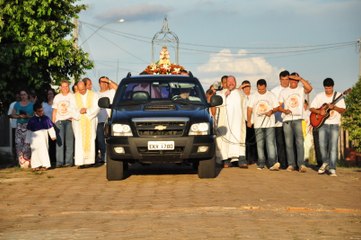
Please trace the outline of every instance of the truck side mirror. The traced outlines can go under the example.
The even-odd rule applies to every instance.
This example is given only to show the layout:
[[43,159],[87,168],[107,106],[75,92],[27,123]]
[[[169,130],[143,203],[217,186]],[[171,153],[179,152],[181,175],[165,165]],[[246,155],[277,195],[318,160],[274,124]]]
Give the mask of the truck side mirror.
[[217,95],[213,95],[210,100],[210,107],[213,107],[218,106],[223,104],[223,98],[221,96]]
[[98,102],[98,106],[101,108],[109,108],[111,107],[110,100],[108,97],[103,97],[99,99]]

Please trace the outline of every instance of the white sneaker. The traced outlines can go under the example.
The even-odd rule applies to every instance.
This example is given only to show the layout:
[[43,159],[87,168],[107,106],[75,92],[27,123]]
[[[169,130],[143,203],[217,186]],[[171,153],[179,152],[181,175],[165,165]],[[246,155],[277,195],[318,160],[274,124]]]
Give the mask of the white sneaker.
[[323,163],[321,167],[320,168],[319,167],[318,174],[324,174],[326,172],[328,165],[328,163]]
[[280,163],[278,162],[276,162],[271,168],[270,166],[270,171],[278,171],[280,167]]
[[334,169],[330,169],[329,172],[330,172],[330,176],[337,177],[336,170]]

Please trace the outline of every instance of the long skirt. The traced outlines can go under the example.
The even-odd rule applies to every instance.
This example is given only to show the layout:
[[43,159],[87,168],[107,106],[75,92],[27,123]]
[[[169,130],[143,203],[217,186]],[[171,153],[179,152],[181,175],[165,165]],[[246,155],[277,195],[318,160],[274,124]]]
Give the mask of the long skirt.
[[21,168],[30,168],[31,152],[30,144],[25,142],[27,134],[27,123],[22,124],[18,123],[17,126],[15,134],[15,141],[17,157]]

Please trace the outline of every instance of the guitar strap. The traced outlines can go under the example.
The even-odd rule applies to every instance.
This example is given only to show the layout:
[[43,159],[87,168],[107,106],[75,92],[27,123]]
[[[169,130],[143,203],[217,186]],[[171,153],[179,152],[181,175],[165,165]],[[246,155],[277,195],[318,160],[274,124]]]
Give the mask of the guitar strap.
[[335,90],[333,97],[332,102],[335,100],[337,92]]

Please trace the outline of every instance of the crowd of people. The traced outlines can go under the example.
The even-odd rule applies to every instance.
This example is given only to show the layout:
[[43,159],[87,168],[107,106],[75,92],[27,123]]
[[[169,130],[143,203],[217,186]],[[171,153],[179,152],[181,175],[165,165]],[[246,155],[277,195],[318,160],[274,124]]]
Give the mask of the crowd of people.
[[105,122],[109,115],[107,110],[98,108],[98,99],[105,96],[113,99],[118,85],[107,77],[104,76],[99,78],[99,92],[92,91],[92,82],[90,78],[85,78],[73,85],[73,92],[70,91],[70,83],[66,80],[61,81],[58,94],[51,88],[46,91],[45,102],[38,99],[35,94],[30,94],[28,90],[22,89],[14,102],[10,105],[8,114],[11,119],[14,151],[16,157],[21,168],[31,168],[35,171],[41,171],[46,170],[52,167],[51,162],[53,162],[54,167],[61,167],[78,166],[78,168],[85,168],[96,165],[102,165],[105,161],[105,142],[103,128]]
[[[266,79],[259,79],[256,83],[256,90],[252,94],[250,81],[244,80],[238,88],[236,79],[233,75],[222,76],[220,84],[212,84],[206,92],[208,102],[215,93],[223,98],[223,105],[210,108],[210,113],[214,119],[216,135],[217,153],[217,162],[225,168],[233,167],[248,168],[249,164],[256,163],[259,170],[268,169],[272,171],[283,169],[304,173],[308,170],[306,162],[309,157],[310,147],[315,149],[319,174],[328,173],[332,176],[336,176],[336,163],[338,155],[338,140],[341,115],[346,109],[345,103],[343,99],[332,105],[333,100],[341,95],[334,90],[334,82],[331,78],[327,78],[323,81],[324,91],[317,94],[309,106],[308,101],[308,95],[313,89],[310,83],[298,74],[282,71],[279,75],[280,84],[269,91]],[[99,97],[108,97],[112,102],[118,85],[107,77],[99,77],[99,92],[93,92],[91,79],[85,78],[73,85],[71,93],[70,84],[67,80],[61,81],[58,94],[52,89],[47,89],[45,101],[40,102],[35,95],[24,89],[19,92],[16,100],[10,105],[8,114],[12,121],[13,135],[16,157],[21,168],[31,168],[35,171],[50,169],[52,160],[54,167],[76,166],[84,168],[105,163],[106,148],[103,127],[110,113],[108,109],[99,109],[98,104]],[[323,120],[319,126],[312,128],[310,121],[310,114],[314,114]]]
[[[279,74],[280,84],[269,91],[266,79],[259,79],[256,84],[256,91],[251,93],[251,81],[245,80],[237,89],[235,76],[222,76],[220,84],[216,83],[210,86],[206,93],[208,102],[215,93],[223,98],[223,105],[211,108],[210,112],[214,118],[217,137],[217,160],[224,168],[233,167],[248,168],[249,164],[256,163],[259,170],[268,169],[272,171],[283,169],[305,173],[308,169],[306,161],[310,158],[310,149],[313,148],[316,155],[319,174],[328,173],[332,176],[336,176],[336,165],[338,154],[338,146],[339,128],[341,121],[341,114],[345,112],[346,108],[343,98],[335,104],[334,99],[342,95],[334,90],[334,80],[327,77],[323,82],[324,91],[317,94],[309,106],[308,101],[308,95],[313,89],[311,84],[297,73],[290,73],[285,70]],[[313,128],[310,120],[310,114],[315,114],[317,118],[322,119],[321,123]]]

